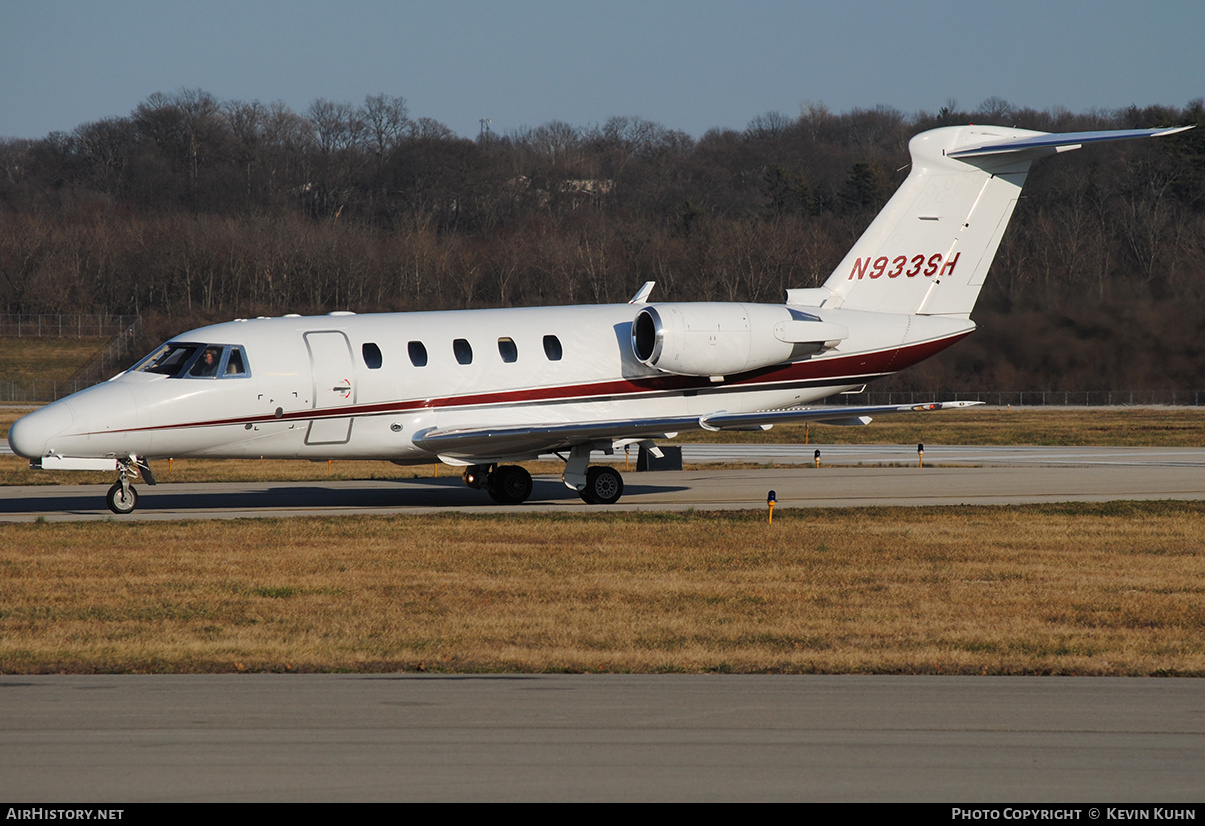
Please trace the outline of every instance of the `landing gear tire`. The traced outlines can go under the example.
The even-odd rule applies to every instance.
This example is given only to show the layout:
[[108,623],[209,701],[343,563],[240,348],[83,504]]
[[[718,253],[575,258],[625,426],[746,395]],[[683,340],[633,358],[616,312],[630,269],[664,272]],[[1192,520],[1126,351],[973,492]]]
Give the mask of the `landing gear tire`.
[[490,474],[487,489],[490,496],[496,503],[509,505],[521,504],[531,495],[533,484],[530,474],[521,466],[499,466]]
[[621,473],[607,466],[592,466],[587,469],[585,489],[580,492],[581,498],[589,504],[613,504],[619,500],[623,491],[623,483]]
[[108,507],[113,513],[122,515],[131,513],[136,508],[137,494],[133,486],[123,487],[122,482],[116,482],[108,491],[106,499]]

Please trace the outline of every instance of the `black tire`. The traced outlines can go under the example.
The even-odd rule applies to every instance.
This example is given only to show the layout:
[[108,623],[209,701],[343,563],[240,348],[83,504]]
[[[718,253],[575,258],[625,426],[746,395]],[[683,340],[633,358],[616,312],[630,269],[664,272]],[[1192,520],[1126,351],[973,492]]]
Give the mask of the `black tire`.
[[122,485],[119,481],[109,489],[106,498],[107,507],[114,513],[121,515],[129,514],[135,509],[137,501],[137,494],[134,486],[129,486],[127,496]]
[[528,499],[533,489],[533,483],[530,475],[522,466],[500,466],[490,474],[488,488],[489,495],[498,503],[507,505],[520,504]]
[[621,474],[609,466],[592,466],[587,469],[586,480],[586,488],[580,493],[581,499],[590,504],[613,504],[619,500],[623,492],[623,483]]

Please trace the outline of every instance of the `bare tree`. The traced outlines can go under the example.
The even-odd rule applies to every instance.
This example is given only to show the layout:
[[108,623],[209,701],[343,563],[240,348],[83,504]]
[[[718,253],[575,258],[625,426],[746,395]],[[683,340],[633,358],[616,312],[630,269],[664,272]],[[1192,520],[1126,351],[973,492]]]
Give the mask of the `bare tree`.
[[410,130],[411,138],[417,140],[448,140],[456,138],[456,133],[440,121],[426,117],[421,117],[411,123]]
[[347,102],[335,102],[319,97],[311,105],[307,111],[307,118],[313,130],[313,135],[318,151],[323,155],[331,155],[339,151],[356,148],[364,134],[364,124],[356,110]]
[[367,96],[363,107],[358,114],[364,126],[368,141],[379,161],[398,144],[411,127],[408,108],[405,98],[380,94]]

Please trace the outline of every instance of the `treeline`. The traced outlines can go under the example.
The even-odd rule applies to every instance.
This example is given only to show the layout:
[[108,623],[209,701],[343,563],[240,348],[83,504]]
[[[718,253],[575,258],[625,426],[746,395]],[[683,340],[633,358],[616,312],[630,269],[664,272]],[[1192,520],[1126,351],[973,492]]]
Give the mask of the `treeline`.
[[[412,117],[403,98],[370,95],[361,106],[318,99],[301,115],[280,104],[218,100],[202,90],[152,95],[132,112],[36,140],[0,140],[0,309],[9,313],[76,312],[142,313],[153,336],[230,317],[303,312],[398,310],[624,301],[646,280],[656,280],[658,299],[778,301],[783,288],[819,285],[908,172],[907,141],[916,131],[972,121],[1055,131],[1186,125],[1205,120],[1205,104],[1085,113],[1021,109],[994,98],[974,110],[908,114],[885,108],[837,113],[809,105],[793,118],[774,112],[755,118],[743,131],[714,129],[698,139],[639,117],[618,117],[582,128],[560,122],[467,140],[432,119]],[[1036,165],[974,317],[983,329],[942,359],[899,380],[932,388],[1072,389],[1205,388],[1205,128],[1164,139],[1101,145]]]

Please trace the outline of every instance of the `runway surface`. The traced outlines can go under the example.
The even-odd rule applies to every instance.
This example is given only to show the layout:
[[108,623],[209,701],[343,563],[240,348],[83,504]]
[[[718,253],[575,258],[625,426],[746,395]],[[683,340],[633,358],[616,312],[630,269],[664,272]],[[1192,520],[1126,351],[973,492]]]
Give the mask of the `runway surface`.
[[[778,468],[710,468],[677,472],[625,473],[625,494],[614,510],[658,510],[764,508],[769,490],[775,490],[779,507],[838,507],[884,505],[1002,504],[1131,499],[1205,499],[1205,448],[1025,448],[926,446],[924,468],[918,468],[915,446],[822,446],[822,467],[812,466],[813,445],[684,446],[683,453],[685,462],[798,462],[798,466]],[[430,470],[399,468],[397,480],[257,483],[163,483],[154,487],[138,484],[139,508],[133,515],[114,517],[104,506],[105,485],[8,487],[0,504],[0,521],[127,519],[199,519],[310,515],[423,513],[462,510],[474,512],[587,512],[599,507],[586,505],[555,476],[537,476],[532,498],[522,506],[497,506],[484,492],[466,488],[457,476],[399,478]]]
[[1027,802],[1199,802],[1205,794],[1205,682],[1167,679],[616,675],[378,676],[235,675],[231,676],[0,677],[0,800],[40,802],[433,800],[438,801],[675,801],[746,800]]

